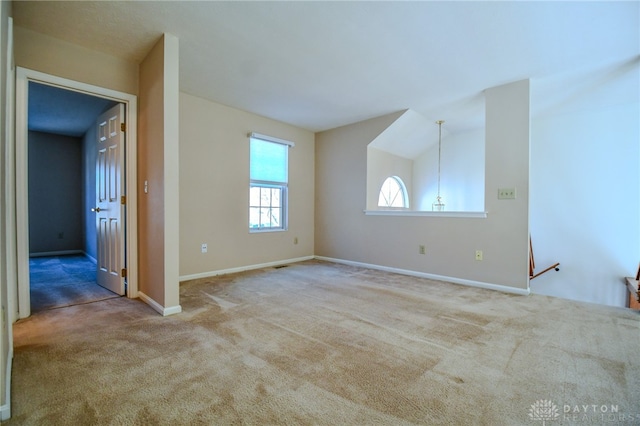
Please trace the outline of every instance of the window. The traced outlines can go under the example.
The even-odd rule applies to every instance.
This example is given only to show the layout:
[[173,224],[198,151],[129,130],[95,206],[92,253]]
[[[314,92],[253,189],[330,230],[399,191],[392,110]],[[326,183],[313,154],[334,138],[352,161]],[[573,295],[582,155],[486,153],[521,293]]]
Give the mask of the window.
[[253,133],[250,135],[250,180],[249,203],[249,227],[251,232],[277,230],[287,230],[288,164],[288,150],[294,143]]
[[407,195],[407,191],[402,179],[396,176],[390,176],[383,183],[380,192],[379,192],[378,207],[391,208],[409,208]]
[[270,185],[256,183],[251,185],[250,190],[250,211],[249,218],[251,230],[282,229],[286,229],[283,214],[284,206],[284,195],[286,192],[286,186]]

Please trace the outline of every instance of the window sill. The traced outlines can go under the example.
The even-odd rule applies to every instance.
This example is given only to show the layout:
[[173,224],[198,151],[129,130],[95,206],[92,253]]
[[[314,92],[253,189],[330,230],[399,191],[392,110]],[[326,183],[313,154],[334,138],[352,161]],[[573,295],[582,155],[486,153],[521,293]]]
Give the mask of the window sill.
[[476,211],[444,211],[440,212],[432,211],[423,211],[401,210],[364,210],[365,215],[378,216],[392,216],[415,217],[444,217],[467,218],[487,218],[488,212]]
[[285,228],[250,228],[249,231],[250,234],[273,233],[274,232],[284,232],[288,230]]

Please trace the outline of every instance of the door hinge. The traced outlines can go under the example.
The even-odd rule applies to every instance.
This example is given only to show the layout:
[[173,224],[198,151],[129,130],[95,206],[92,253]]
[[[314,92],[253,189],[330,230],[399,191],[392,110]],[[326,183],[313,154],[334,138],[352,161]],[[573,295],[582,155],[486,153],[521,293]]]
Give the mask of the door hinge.
[[121,276],[124,278],[128,277],[127,276],[127,270],[126,268],[122,268],[121,271]]
[[121,205],[125,205],[126,203],[126,196],[121,196]]
[[125,123],[121,123],[121,130],[122,132],[126,132],[126,125]]

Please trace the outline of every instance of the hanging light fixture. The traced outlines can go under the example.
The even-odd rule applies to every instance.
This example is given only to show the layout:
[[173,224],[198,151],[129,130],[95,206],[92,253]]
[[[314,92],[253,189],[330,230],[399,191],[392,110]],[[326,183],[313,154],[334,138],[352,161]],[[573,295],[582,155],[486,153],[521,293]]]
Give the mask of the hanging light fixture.
[[445,120],[439,120],[435,122],[439,127],[438,150],[438,174],[437,179],[438,177],[437,188],[437,194],[436,201],[432,205],[432,211],[444,211],[445,205],[440,194],[441,169],[441,127]]

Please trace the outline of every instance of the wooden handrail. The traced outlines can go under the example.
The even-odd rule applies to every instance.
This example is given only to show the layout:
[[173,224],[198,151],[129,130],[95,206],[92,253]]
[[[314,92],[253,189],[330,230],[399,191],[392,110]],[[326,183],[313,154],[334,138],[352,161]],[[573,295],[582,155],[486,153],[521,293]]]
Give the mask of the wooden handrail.
[[558,262],[540,272],[536,273],[534,272],[535,268],[535,264],[533,252],[532,242],[530,237],[529,241],[530,245],[529,256],[529,275],[531,280],[550,270],[554,269],[559,272],[559,267],[560,263]]

